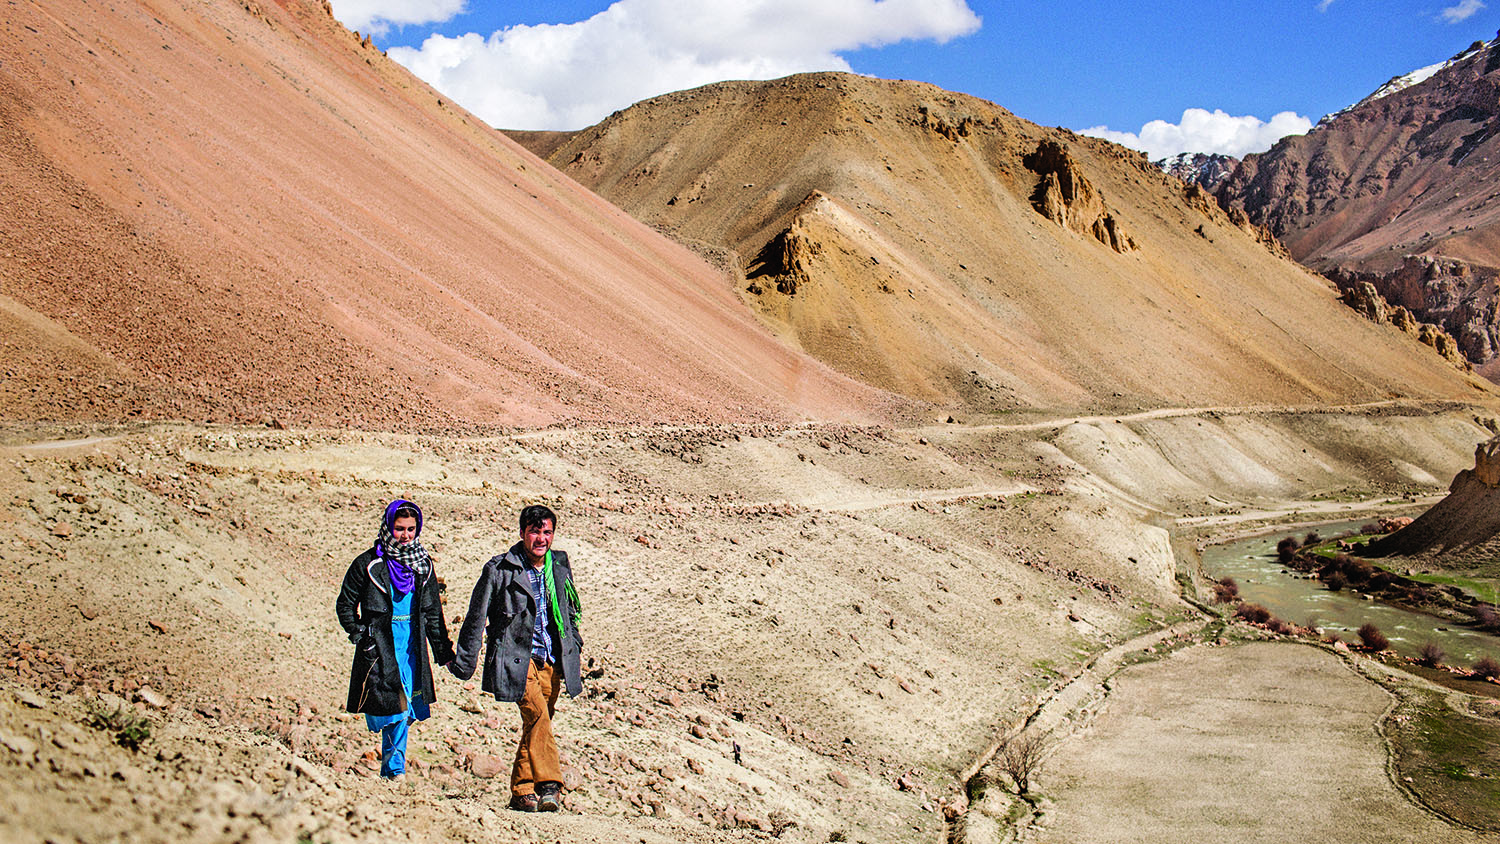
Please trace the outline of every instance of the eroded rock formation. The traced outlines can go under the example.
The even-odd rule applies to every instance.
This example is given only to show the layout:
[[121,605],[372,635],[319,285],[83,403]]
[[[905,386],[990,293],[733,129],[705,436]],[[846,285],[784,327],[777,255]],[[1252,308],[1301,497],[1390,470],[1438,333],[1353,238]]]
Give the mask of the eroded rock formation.
[[1500,42],[1475,42],[1438,68],[1395,78],[1358,104],[1325,117],[1310,133],[1284,138],[1266,153],[1247,156],[1216,193],[1226,208],[1243,209],[1254,223],[1265,225],[1287,244],[1292,255],[1347,290],[1368,281],[1390,302],[1406,307],[1417,319],[1443,327],[1478,370],[1494,379],[1500,371],[1500,321],[1497,317],[1495,280],[1500,274],[1500,160]]
[[1350,307],[1376,323],[1388,324],[1416,337],[1418,341],[1432,348],[1441,356],[1457,367],[1466,371],[1472,371],[1473,367],[1453,337],[1439,326],[1419,321],[1405,306],[1391,305],[1371,282],[1353,282],[1347,287],[1343,287],[1342,299]]
[[762,292],[761,281],[773,285],[781,294],[794,295],[799,287],[810,279],[813,263],[822,248],[820,242],[808,235],[804,221],[804,216],[827,198],[819,191],[813,191],[798,207],[791,224],[767,243],[745,269],[750,292],[758,294]]
[[1123,230],[1118,221],[1108,210],[1101,194],[1083,174],[1065,147],[1053,139],[1043,139],[1034,151],[1023,158],[1023,165],[1040,177],[1031,197],[1032,205],[1041,215],[1066,228],[1090,236],[1120,253],[1136,250],[1135,241]]
[[1470,361],[1480,363],[1494,360],[1500,352],[1500,321],[1497,317],[1497,307],[1500,303],[1500,270],[1456,260],[1409,254],[1396,269],[1385,272],[1338,268],[1325,274],[1343,290],[1369,285],[1388,301],[1409,311],[1416,319],[1439,326],[1452,337],[1461,353]]
[[1500,435],[1476,445],[1474,468],[1458,472],[1450,485],[1450,494],[1401,530],[1372,542],[1366,553],[1370,556],[1442,557],[1445,566],[1463,566],[1470,562],[1477,564],[1493,560],[1500,551]]

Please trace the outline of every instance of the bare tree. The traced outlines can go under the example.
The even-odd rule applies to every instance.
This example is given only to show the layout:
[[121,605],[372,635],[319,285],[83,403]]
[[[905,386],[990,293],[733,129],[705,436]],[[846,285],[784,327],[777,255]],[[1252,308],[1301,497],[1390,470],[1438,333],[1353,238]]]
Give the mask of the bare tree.
[[1001,748],[996,757],[996,765],[1013,780],[1018,795],[1028,794],[1032,777],[1040,766],[1047,744],[1044,736],[1038,732],[1024,732],[1010,737]]

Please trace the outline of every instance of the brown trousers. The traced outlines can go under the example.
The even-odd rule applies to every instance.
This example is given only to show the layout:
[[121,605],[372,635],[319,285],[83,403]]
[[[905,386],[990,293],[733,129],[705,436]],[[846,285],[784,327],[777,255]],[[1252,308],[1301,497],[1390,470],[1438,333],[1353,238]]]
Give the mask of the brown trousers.
[[522,719],[522,730],[511,774],[511,790],[513,797],[535,793],[536,785],[543,782],[562,782],[558,750],[552,728],[552,718],[561,687],[561,672],[555,664],[543,665],[533,658],[529,663],[525,692],[521,700],[517,703]]

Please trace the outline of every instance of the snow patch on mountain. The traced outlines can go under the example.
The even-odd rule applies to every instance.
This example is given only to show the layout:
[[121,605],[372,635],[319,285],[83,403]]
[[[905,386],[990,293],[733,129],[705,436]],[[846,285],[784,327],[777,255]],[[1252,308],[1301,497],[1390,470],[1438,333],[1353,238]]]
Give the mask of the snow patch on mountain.
[[1239,162],[1238,158],[1226,155],[1185,152],[1152,162],[1161,170],[1177,177],[1190,184],[1197,184],[1212,193],[1230,176]]
[[1356,103],[1325,116],[1319,123],[1328,121],[1354,109],[1382,98],[1422,83],[1449,67],[1475,56],[1487,46],[1481,42],[1475,42],[1463,52],[1445,61],[1434,64],[1394,77],[1370,94]]

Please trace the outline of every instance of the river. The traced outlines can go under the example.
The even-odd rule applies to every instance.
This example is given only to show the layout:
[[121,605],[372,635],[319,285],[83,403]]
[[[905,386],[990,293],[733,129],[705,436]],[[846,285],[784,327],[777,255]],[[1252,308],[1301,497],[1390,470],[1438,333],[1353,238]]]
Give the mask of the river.
[[1202,550],[1202,568],[1211,578],[1233,577],[1244,600],[1265,606],[1274,615],[1293,624],[1316,626],[1326,634],[1335,633],[1346,641],[1358,642],[1357,629],[1367,622],[1373,623],[1389,638],[1392,648],[1402,655],[1415,656],[1426,641],[1435,643],[1446,652],[1445,663],[1468,668],[1483,655],[1500,659],[1500,637],[1468,629],[1424,614],[1413,612],[1347,591],[1331,592],[1316,579],[1290,571],[1276,561],[1275,544],[1286,535],[1300,538],[1312,529],[1327,538],[1368,523],[1369,519],[1299,528],[1295,533],[1287,530],[1209,547]]

